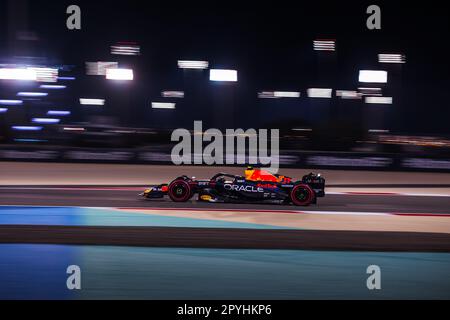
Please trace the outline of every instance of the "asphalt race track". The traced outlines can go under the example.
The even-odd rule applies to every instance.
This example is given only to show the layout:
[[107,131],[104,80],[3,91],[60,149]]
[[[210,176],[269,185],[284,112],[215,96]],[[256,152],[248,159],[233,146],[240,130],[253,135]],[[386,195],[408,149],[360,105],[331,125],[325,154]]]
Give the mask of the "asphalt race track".
[[3,186],[0,189],[0,205],[60,206],[111,207],[131,208],[136,207],[161,208],[175,208],[230,209],[236,210],[243,209],[279,211],[278,210],[305,210],[371,212],[438,214],[450,214],[450,197],[444,196],[412,196],[389,194],[329,194],[318,200],[318,204],[306,207],[286,206],[267,204],[227,204],[198,202],[194,200],[184,203],[175,203],[167,199],[160,199],[144,200],[137,196],[145,187],[127,186],[107,186],[103,187],[95,186],[61,186],[53,187],[49,186],[41,187],[35,186],[31,187]]

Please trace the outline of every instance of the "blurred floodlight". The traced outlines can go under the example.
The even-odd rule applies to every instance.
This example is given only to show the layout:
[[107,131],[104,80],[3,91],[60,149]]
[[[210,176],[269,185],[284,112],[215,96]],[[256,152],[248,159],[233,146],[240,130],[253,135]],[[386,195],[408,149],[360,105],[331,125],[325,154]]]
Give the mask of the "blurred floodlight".
[[371,133],[387,133],[391,132],[389,130],[381,129],[369,129],[368,132]]
[[61,76],[57,78],[60,80],[69,81],[77,80],[76,79],[76,78],[72,76]]
[[37,79],[37,75],[35,70],[27,68],[0,68],[0,80],[17,80],[36,81]]
[[42,130],[42,127],[40,126],[12,126],[13,131],[14,130],[21,131],[38,131]]
[[8,110],[8,108],[0,108],[0,113],[6,113]]
[[40,88],[42,89],[59,90],[64,89],[67,87],[64,85],[40,85]]
[[313,42],[314,50],[317,51],[335,51],[335,40],[314,40]]
[[359,82],[370,83],[387,83],[387,79],[388,75],[386,71],[372,70],[360,70],[359,73]]
[[206,69],[209,67],[209,63],[208,61],[204,61],[186,60],[178,60],[178,67],[181,69]]
[[86,74],[88,75],[105,76],[107,71],[107,69],[114,69],[118,68],[118,62],[104,62],[100,61],[98,62],[86,62]]
[[17,96],[26,97],[44,97],[48,95],[48,93],[38,92],[19,92],[18,91]]
[[393,102],[393,98],[391,97],[382,97],[373,96],[369,97],[366,97],[365,99],[365,103],[372,104],[392,104]]
[[176,104],[174,103],[156,102],[152,102],[152,108],[155,109],[175,109]]
[[258,93],[258,98],[299,98],[301,94],[300,92],[288,91],[263,91]]
[[331,98],[332,96],[332,89],[328,88],[309,88],[307,91],[308,97],[313,98]]
[[80,127],[64,127],[63,130],[66,131],[70,131],[83,132],[87,129]]
[[139,55],[140,53],[140,48],[138,45],[132,44],[116,44],[118,45],[111,46],[111,54],[118,55]]
[[79,100],[81,105],[103,105],[105,104],[105,100],[103,99],[96,99],[84,98],[80,98]]
[[35,68],[28,68],[32,70],[36,73],[36,81],[41,82],[57,82],[58,78],[58,69],[54,68],[44,68],[39,67]]
[[112,69],[107,69],[106,72],[106,79],[111,80],[120,80],[129,81],[133,80],[133,70],[131,69],[124,69],[114,68]]
[[21,100],[0,100],[0,105],[22,105],[23,103],[23,101]]
[[282,91],[274,91],[274,96],[278,98],[299,98],[300,96],[300,92]]
[[182,91],[162,91],[162,97],[173,98],[184,98],[184,92]]
[[211,69],[210,72],[210,81],[217,81],[236,82],[237,80],[237,72],[236,70],[218,69]]
[[404,55],[400,54],[378,54],[378,59],[379,63],[388,63],[401,64],[406,63],[406,59]]
[[111,54],[120,55],[139,55],[140,53],[140,47],[136,45],[118,45],[114,46],[111,46]]
[[361,95],[364,96],[382,96],[382,89],[377,87],[359,87],[358,90],[359,90]]
[[340,97],[343,99],[360,99],[362,98],[362,94],[356,91],[348,90],[337,90],[336,92],[336,96]]
[[71,114],[71,112],[70,111],[60,110],[49,110],[47,113],[47,115],[58,116],[66,116]]
[[33,118],[32,121],[33,123],[46,124],[56,124],[60,122],[60,119],[50,118]]

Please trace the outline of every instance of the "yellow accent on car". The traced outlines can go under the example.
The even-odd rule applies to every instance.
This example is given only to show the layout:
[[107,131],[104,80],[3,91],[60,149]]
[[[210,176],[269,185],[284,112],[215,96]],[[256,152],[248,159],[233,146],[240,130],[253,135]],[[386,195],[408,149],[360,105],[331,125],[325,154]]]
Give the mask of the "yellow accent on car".
[[151,189],[146,189],[144,192],[144,194],[148,194],[149,193],[153,190],[150,188]]
[[213,198],[209,195],[203,195],[199,198],[202,200],[205,201],[209,201]]

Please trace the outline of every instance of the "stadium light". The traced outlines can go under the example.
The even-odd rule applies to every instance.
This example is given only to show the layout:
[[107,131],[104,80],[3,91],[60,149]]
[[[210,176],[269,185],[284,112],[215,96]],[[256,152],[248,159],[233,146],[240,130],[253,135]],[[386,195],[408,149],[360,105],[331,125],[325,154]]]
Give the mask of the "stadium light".
[[40,88],[42,89],[59,90],[64,89],[67,87],[64,85],[40,85]]
[[356,91],[350,90],[337,90],[336,92],[336,96],[341,97],[341,99],[360,99],[362,98],[362,94]]
[[19,92],[18,91],[17,96],[26,97],[43,97],[48,96],[48,93],[38,92]]
[[176,105],[175,103],[171,103],[157,102],[152,102],[152,108],[155,109],[175,109]]
[[386,71],[372,70],[360,70],[359,73],[359,82],[370,83],[387,83],[387,80],[388,74]]
[[89,75],[102,76],[106,76],[107,69],[114,69],[118,68],[118,62],[107,62],[99,61],[97,62],[87,62],[85,63],[86,67],[86,74]]
[[52,68],[38,67],[28,68],[37,74],[36,75],[36,81],[39,82],[57,82],[58,78],[58,69]]
[[365,103],[372,104],[392,104],[393,102],[393,98],[391,97],[380,97],[372,96],[370,97],[366,97],[365,99]]
[[332,89],[328,88],[308,88],[307,91],[308,97],[313,98],[331,98],[332,96]]
[[0,100],[0,105],[22,105],[23,103],[23,101],[21,100]]
[[8,110],[8,108],[0,108],[0,113],[6,113]]
[[209,66],[209,62],[207,61],[186,60],[178,60],[178,67],[181,69],[207,69]]
[[105,100],[103,99],[96,99],[84,98],[80,98],[79,100],[81,105],[103,105],[105,104]]
[[402,64],[406,63],[406,60],[405,55],[401,54],[378,54],[378,59],[379,63],[387,63]]
[[161,95],[163,96],[161,97],[174,98],[184,98],[184,92],[182,91],[162,91]]
[[32,121],[33,123],[44,124],[56,124],[60,122],[60,119],[50,118],[33,118]]
[[37,79],[37,75],[35,70],[27,68],[0,68],[0,80],[19,80],[32,81],[36,81]]
[[58,77],[58,80],[69,81],[77,80],[76,79],[76,77],[68,76],[62,76]]
[[299,98],[301,94],[300,92],[282,91],[263,91],[258,93],[258,98]]
[[131,69],[125,69],[113,68],[111,69],[107,69],[106,72],[106,79],[111,80],[118,80],[129,81],[133,80],[133,70]]
[[71,114],[71,112],[70,111],[60,110],[49,110],[47,113],[47,115],[58,116],[66,116]]
[[116,44],[118,45],[111,46],[111,54],[116,55],[139,55],[140,53],[140,48],[138,45],[134,44]]
[[40,126],[12,126],[13,131],[14,130],[21,131],[38,131],[42,130],[42,127]]
[[313,46],[315,51],[335,51],[335,40],[322,40],[318,39],[313,41]]
[[210,72],[210,81],[216,81],[233,82],[237,82],[237,72],[236,70],[218,69],[211,69]]

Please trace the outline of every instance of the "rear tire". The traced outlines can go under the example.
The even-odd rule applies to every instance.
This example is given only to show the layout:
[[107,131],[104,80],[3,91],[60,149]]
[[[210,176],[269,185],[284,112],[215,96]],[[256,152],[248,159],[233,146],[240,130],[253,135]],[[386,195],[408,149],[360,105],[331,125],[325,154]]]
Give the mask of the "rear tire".
[[291,191],[290,196],[292,203],[298,206],[307,206],[314,202],[315,195],[314,192],[308,185],[304,184],[297,184]]
[[168,194],[171,200],[175,202],[185,202],[191,199],[192,195],[193,195],[191,186],[190,185],[187,181],[179,179],[174,181],[169,185],[168,190]]

